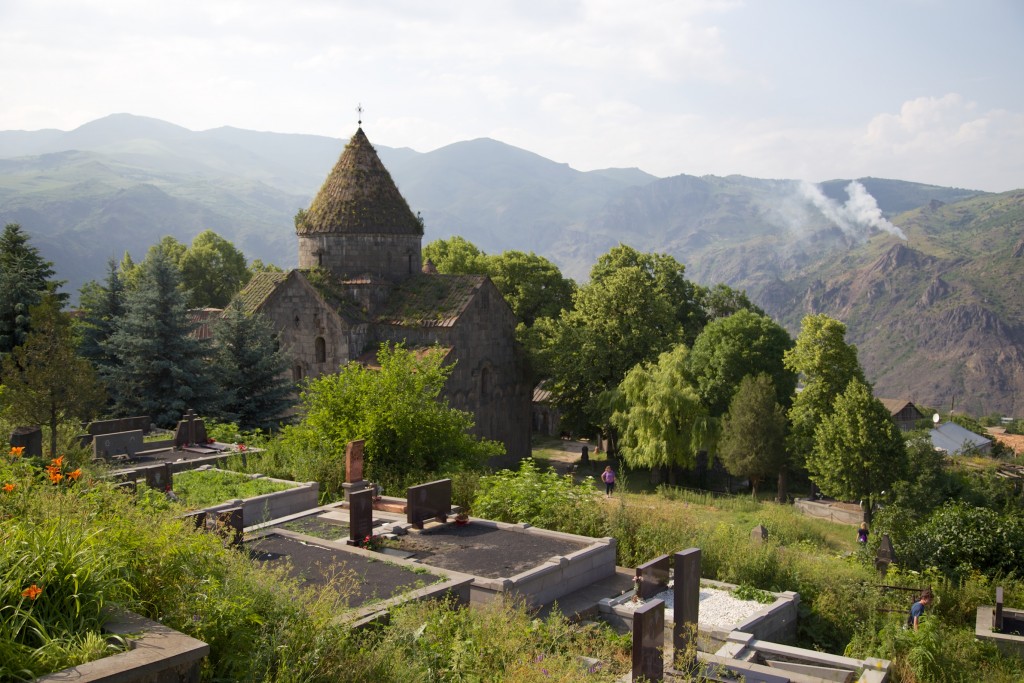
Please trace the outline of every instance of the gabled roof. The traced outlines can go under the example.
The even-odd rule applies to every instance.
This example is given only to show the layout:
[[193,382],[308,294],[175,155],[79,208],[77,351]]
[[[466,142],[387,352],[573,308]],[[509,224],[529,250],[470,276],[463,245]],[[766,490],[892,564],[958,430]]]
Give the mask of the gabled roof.
[[279,285],[287,279],[290,273],[276,272],[260,272],[255,274],[237,296],[241,300],[244,311],[248,314],[256,312],[266,301]]
[[945,422],[929,432],[933,446],[952,455],[964,453],[971,450],[982,449],[991,444],[990,440],[974,433],[953,422]]
[[187,310],[186,315],[189,323],[192,327],[191,337],[200,340],[212,339],[212,322],[221,317],[224,309],[214,308],[197,308]]
[[296,231],[298,235],[321,234],[404,234],[422,236],[424,227],[411,210],[361,128],[358,128],[306,212],[300,214],[296,219]]
[[408,278],[395,288],[386,307],[380,312],[375,321],[383,324],[424,327],[452,327],[486,280],[485,276],[471,275],[418,274]]
[[923,413],[910,401],[906,399],[877,398],[885,407],[889,411],[891,416],[896,416],[905,408],[909,405],[923,417]]

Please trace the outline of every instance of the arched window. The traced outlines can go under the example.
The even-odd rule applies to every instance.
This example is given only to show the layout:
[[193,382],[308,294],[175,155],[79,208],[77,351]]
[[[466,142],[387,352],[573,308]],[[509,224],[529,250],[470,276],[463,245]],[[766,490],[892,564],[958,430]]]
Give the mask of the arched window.
[[315,355],[317,363],[326,363],[326,344],[323,337],[317,337],[315,340]]
[[303,378],[304,374],[301,364],[295,364],[293,368],[293,382],[300,382]]
[[480,378],[480,396],[481,402],[487,401],[489,397],[490,386],[490,372],[488,368],[485,367],[481,369]]

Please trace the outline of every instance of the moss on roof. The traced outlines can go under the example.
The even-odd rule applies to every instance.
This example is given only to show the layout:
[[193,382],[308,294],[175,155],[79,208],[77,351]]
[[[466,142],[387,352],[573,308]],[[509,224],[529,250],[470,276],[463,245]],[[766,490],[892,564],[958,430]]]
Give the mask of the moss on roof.
[[249,282],[237,296],[241,300],[244,311],[249,314],[256,312],[265,302],[277,287],[288,277],[289,273],[277,272],[260,272],[253,275]]
[[408,278],[394,290],[387,306],[376,318],[377,323],[405,326],[448,327],[455,323],[484,282],[485,277],[477,275],[454,275],[420,274]]
[[349,296],[344,282],[334,275],[328,270],[323,268],[301,269],[302,274],[310,284],[330,306],[342,316],[351,321],[363,321],[367,319],[366,312],[354,301]]
[[358,234],[398,234],[423,235],[423,224],[413,213],[360,127],[346,147],[307,211],[300,211],[295,220],[297,235],[331,233]]

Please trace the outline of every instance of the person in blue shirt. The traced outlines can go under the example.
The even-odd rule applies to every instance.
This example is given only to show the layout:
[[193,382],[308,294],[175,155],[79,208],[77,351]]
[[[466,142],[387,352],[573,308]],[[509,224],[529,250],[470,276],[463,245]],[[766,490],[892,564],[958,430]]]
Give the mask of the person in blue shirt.
[[926,607],[932,603],[933,599],[933,594],[930,588],[925,588],[922,592],[919,599],[912,606],[908,618],[907,626],[912,628],[917,632],[920,620],[923,615]]

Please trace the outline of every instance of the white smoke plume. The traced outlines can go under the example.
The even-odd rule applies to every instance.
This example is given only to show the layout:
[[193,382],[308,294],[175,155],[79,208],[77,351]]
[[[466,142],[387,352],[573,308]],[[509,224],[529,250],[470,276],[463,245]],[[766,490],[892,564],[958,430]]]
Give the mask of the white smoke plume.
[[800,192],[808,200],[829,220],[839,227],[844,233],[861,241],[866,240],[870,235],[872,229],[884,231],[906,241],[907,237],[901,229],[893,224],[884,217],[874,198],[861,183],[852,180],[845,189],[849,199],[843,204],[826,197],[818,186],[805,182],[801,183]]

